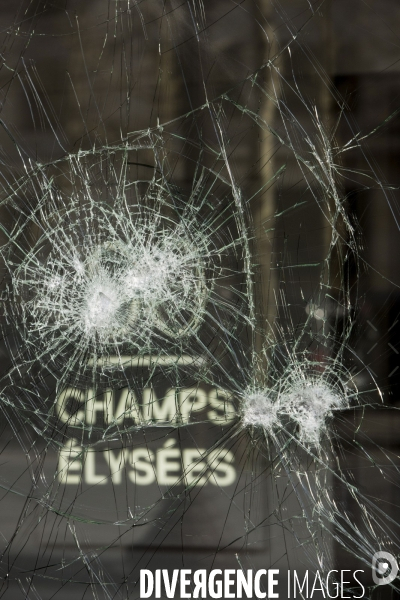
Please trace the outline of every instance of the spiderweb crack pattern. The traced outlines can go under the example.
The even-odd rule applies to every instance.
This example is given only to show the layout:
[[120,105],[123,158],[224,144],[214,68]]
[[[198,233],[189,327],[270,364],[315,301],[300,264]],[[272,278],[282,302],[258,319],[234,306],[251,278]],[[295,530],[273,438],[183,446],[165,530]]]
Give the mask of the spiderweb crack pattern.
[[[383,449],[364,428],[367,412],[379,408],[384,393],[369,361],[356,349],[355,336],[363,322],[361,280],[369,265],[364,253],[361,226],[349,208],[349,181],[364,191],[377,189],[390,204],[391,187],[372,165],[364,143],[380,131],[380,123],[363,134],[351,126],[341,129],[344,105],[307,46],[307,36],[323,7],[306,1],[297,15],[277,4],[220,2],[215,5],[197,0],[180,3],[97,1],[87,5],[32,2],[16,10],[4,37],[4,65],[11,83],[3,98],[2,130],[1,231],[3,365],[0,374],[0,394],[3,416],[2,453],[18,466],[1,474],[4,507],[11,497],[20,514],[1,535],[2,598],[137,598],[140,568],[183,568],[233,567],[240,570],[273,567],[321,574],[322,597],[335,590],[335,578],[328,582],[339,547],[367,572],[374,552],[383,548],[398,556],[398,529],[389,507],[356,480],[352,459],[360,460],[371,477],[398,487],[398,463],[394,452]],[[67,74],[66,110],[53,104],[36,63],[28,61],[52,38],[68,47],[77,72],[55,66]],[[33,127],[36,150],[19,134],[11,106],[23,97]],[[308,93],[301,74],[305,64],[326,94],[321,102]],[[362,167],[347,168],[346,156],[356,152]],[[365,598],[375,593],[367,576]],[[56,28],[49,34],[47,16]],[[360,592],[349,584],[347,593]]]

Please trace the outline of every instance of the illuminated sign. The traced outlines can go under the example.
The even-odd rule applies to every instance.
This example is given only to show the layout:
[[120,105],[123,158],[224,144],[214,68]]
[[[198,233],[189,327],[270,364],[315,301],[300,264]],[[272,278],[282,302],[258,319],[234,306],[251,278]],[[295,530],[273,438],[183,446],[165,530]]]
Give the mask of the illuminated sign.
[[[232,395],[225,390],[212,387],[169,387],[162,393],[148,385],[139,390],[126,387],[115,389],[108,387],[102,390],[90,388],[66,387],[58,396],[56,402],[56,413],[60,422],[69,428],[70,437],[59,450],[57,477],[61,484],[69,486],[82,484],[103,486],[110,483],[114,486],[130,483],[139,486],[161,485],[168,486],[182,485],[186,487],[210,485],[225,487],[232,485],[237,478],[233,452],[222,447],[212,449],[199,445],[181,446],[174,437],[162,435],[155,444],[137,440],[143,432],[165,427],[174,429],[183,426],[206,424],[224,426],[231,424],[237,417]],[[104,432],[113,438],[112,445],[102,438],[88,444],[87,437],[95,431]],[[115,438],[129,432],[132,442],[115,447]],[[139,365],[137,360],[130,365],[137,369]],[[118,364],[114,361],[108,359],[108,365]]]

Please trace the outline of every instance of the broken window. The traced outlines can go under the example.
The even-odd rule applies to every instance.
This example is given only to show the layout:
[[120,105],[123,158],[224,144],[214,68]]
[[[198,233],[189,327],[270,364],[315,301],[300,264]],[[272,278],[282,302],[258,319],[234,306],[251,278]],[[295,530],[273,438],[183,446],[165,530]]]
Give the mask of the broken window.
[[[17,5],[6,0],[2,5],[0,253],[2,274],[1,453],[1,595],[5,598],[58,598],[221,597],[338,597],[397,598],[399,458],[396,434],[399,378],[398,175],[397,171],[398,83],[398,12],[395,5],[332,2],[200,1],[23,1]],[[217,581],[205,583],[201,571],[214,573]],[[182,585],[183,571],[198,578]],[[139,587],[145,571],[147,590]]]

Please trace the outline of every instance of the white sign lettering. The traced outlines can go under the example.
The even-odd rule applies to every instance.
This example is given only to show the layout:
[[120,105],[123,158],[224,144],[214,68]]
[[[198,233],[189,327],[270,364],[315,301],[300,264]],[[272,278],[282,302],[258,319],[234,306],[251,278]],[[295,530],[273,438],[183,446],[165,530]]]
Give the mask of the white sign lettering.
[[167,440],[162,447],[154,451],[146,447],[126,448],[119,450],[96,450],[92,448],[82,449],[77,439],[70,439],[62,448],[59,455],[58,470],[58,480],[65,485],[77,485],[82,481],[90,485],[106,485],[111,480],[114,485],[122,484],[124,476],[135,485],[144,486],[153,484],[171,486],[176,485],[195,486],[201,486],[209,483],[216,486],[225,487],[232,485],[236,479],[236,470],[233,465],[234,457],[233,453],[223,448],[210,451],[197,448],[179,448],[174,440]]

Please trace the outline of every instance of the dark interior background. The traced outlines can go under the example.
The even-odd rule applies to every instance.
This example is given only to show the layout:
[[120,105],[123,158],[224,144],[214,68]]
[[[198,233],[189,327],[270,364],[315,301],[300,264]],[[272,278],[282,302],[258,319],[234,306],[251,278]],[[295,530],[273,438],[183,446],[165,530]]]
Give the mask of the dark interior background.
[[[171,3],[167,18],[161,3],[96,0],[14,1],[0,0],[0,120],[0,147],[4,180],[21,168],[21,147],[24,160],[50,161],[65,154],[107,144],[117,144],[130,133],[170,122],[169,131],[190,139],[215,140],[212,120],[192,112],[226,90],[237,89],[237,97],[278,125],[280,117],[266,99],[241,82],[278,51],[285,104],[307,131],[310,126],[305,105],[315,106],[327,131],[336,128],[335,139],[342,146],[354,135],[367,136],[362,145],[341,154],[342,167],[350,171],[341,191],[346,198],[346,210],[357,230],[361,271],[348,259],[346,275],[357,290],[353,309],[355,322],[351,343],[361,362],[368,365],[382,394],[380,398],[365,372],[358,372],[356,384],[371,404],[383,402],[391,410],[365,409],[363,417],[350,411],[334,426],[341,432],[346,464],[356,481],[395,522],[399,513],[399,491],[395,474],[399,459],[400,353],[400,219],[398,215],[400,175],[400,10],[396,0],[328,0],[313,3],[303,0],[240,2],[205,0],[203,20],[200,2]],[[252,452],[250,460],[242,460],[247,441],[242,436],[233,446],[242,489],[209,485],[186,500],[173,519],[158,521],[158,526],[123,534],[121,543],[106,547],[119,525],[77,524],[87,552],[102,545],[104,577],[110,584],[110,597],[140,596],[136,585],[138,568],[238,568],[237,554],[243,551],[245,568],[305,569],[311,564],[299,540],[294,540],[273,518],[276,496],[267,477],[252,484],[252,503],[244,482],[251,471],[263,469],[265,458]],[[234,174],[248,199],[258,239],[257,258],[263,278],[260,299],[271,323],[285,314],[283,305],[274,303],[274,292],[283,293],[298,327],[305,321],[319,278],[310,268],[305,275],[285,269],[288,264],[324,260],[330,235],[322,214],[307,208],[275,222],[273,231],[262,237],[275,214],[307,193],[292,155],[283,156],[271,135],[263,134],[238,111],[227,111],[225,121]],[[42,509],[24,517],[14,554],[3,556],[4,576],[1,598],[96,598],[85,582],[55,581],[51,567],[76,555],[76,546],[66,519]],[[6,426],[4,433],[2,476],[5,483],[18,471],[20,489],[28,489],[25,455]],[[5,493],[1,500],[0,528],[4,546],[17,530],[27,502],[24,497]],[[390,456],[394,478],[373,478],[365,463],[365,453],[354,448],[351,431],[356,421],[364,444],[379,463]],[[331,553],[337,568],[365,568],[332,541]],[[194,164],[189,161],[177,164],[173,175],[183,190],[193,178]],[[350,494],[332,485],[332,492],[354,521],[360,518]],[[388,201],[374,181],[369,187],[359,173],[370,167],[387,188]],[[204,448],[214,443],[221,431],[197,429],[196,436]],[[257,193],[283,160],[286,164],[286,176]],[[105,509],[113,499],[96,491],[84,501]],[[245,534],[243,515],[250,507],[258,526]],[[160,491],[150,486],[137,503],[150,504]],[[7,563],[18,564],[18,580],[7,580]],[[394,592],[388,588],[376,591],[375,598],[396,598]],[[49,474],[56,464],[55,454],[46,464]],[[182,445],[191,445],[190,434],[183,433]],[[266,86],[275,85],[268,71],[264,77]],[[289,497],[288,512],[299,508]],[[29,573],[37,570],[32,584]]]

